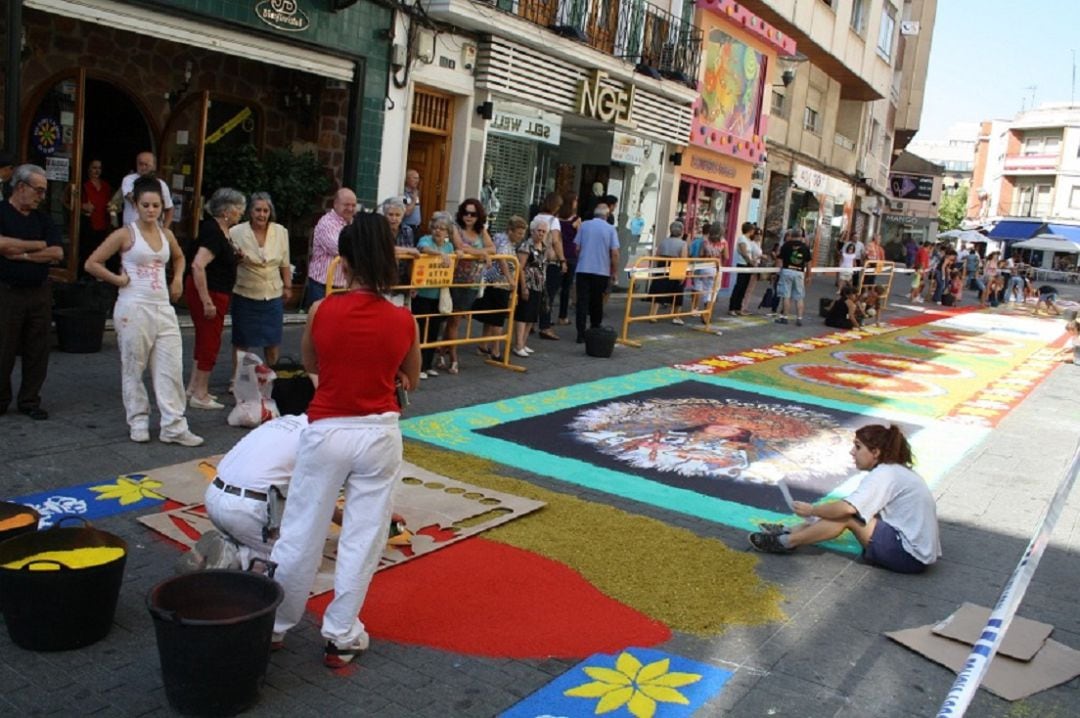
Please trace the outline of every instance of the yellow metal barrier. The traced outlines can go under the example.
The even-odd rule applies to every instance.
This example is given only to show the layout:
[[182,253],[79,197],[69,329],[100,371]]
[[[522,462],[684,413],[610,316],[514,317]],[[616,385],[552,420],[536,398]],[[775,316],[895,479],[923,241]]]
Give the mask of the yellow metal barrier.
[[877,309],[877,313],[874,319],[875,323],[879,323],[889,300],[896,268],[896,262],[881,260],[873,260],[865,263],[858,275],[858,280],[856,284],[856,293],[861,294],[865,286],[876,286],[877,280],[874,285],[865,285],[865,278],[871,276],[876,278],[881,277],[885,278],[885,291],[884,298]]
[[[713,258],[677,258],[652,256],[639,258],[629,270],[629,281],[622,333],[617,342],[628,346],[641,347],[641,342],[628,338],[630,324],[637,322],[654,322],[660,319],[680,319],[684,317],[698,317],[702,322],[701,331],[711,331],[711,319],[717,292],[716,282],[720,281],[722,275],[720,261]],[[649,300],[650,314],[634,316],[635,300]],[[676,311],[676,302],[686,294],[691,298],[691,306],[688,310]],[[665,291],[652,292],[654,280],[670,280],[671,284]],[[713,281],[711,289],[707,291],[697,286],[697,282],[711,276]],[[670,305],[670,312],[657,313],[665,305]],[[689,292],[682,287],[688,278],[690,282]],[[640,290],[641,283],[645,283],[645,291]]]
[[[477,345],[488,343],[502,345],[500,360],[485,359],[485,364],[520,372],[526,371],[526,367],[510,363],[510,349],[512,341],[514,312],[517,305],[519,261],[516,255],[492,255],[487,261],[505,261],[507,274],[511,278],[508,282],[494,284],[478,283],[453,283],[453,277],[457,256],[452,254],[440,255],[423,254],[419,258],[402,260],[411,262],[410,284],[392,286],[392,293],[410,295],[417,290],[468,288],[483,289],[492,288],[509,290],[509,303],[506,309],[472,311],[471,307],[465,310],[434,314],[414,314],[420,329],[420,349],[438,349],[452,346]],[[436,318],[445,319],[452,316],[463,317],[465,336],[450,340],[425,341],[431,320]],[[506,315],[506,332],[486,336],[473,334],[473,318],[482,315]],[[327,275],[331,277],[341,257],[335,257],[331,262]],[[333,287],[327,286],[327,296],[335,291]]]

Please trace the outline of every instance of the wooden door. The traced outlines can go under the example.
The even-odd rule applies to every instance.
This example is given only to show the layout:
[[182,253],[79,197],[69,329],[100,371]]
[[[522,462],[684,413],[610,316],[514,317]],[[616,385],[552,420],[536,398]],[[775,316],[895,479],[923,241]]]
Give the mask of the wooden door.
[[157,174],[170,188],[174,206],[173,231],[182,246],[196,237],[202,209],[201,199],[203,163],[209,103],[209,92],[203,91],[187,98],[178,105],[168,119],[159,145],[160,149]]
[[44,168],[48,178],[48,188],[39,208],[48,214],[60,230],[64,253],[64,263],[50,271],[52,277],[64,281],[73,281],[77,275],[79,256],[79,245],[81,192],[80,171],[82,161],[86,71],[81,68],[60,76],[48,84],[31,105],[33,109],[23,133],[24,141],[23,155],[28,162]]
[[426,232],[427,222],[433,212],[447,208],[447,185],[450,144],[453,128],[454,99],[452,95],[418,85],[414,93],[407,161],[407,169],[416,171],[420,174],[421,208],[421,231]]

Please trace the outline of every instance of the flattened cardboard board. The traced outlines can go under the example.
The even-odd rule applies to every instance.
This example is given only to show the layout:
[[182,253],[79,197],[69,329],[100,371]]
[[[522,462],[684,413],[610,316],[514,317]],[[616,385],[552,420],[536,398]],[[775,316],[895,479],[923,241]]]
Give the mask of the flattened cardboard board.
[[[1043,646],[1053,630],[1052,625],[1017,616],[1013,618],[998,650],[998,654],[1024,661],[1030,661]],[[977,642],[991,614],[991,609],[966,602],[955,612],[932,628],[934,634],[973,645]]]
[[162,483],[162,487],[154,490],[168,499],[184,505],[199,504],[203,503],[206,488],[216,475],[216,468],[223,455],[219,454],[181,463],[137,472]]
[[[394,493],[394,512],[403,516],[410,535],[408,546],[386,546],[377,570],[391,567],[454,543],[542,508],[545,503],[478,487],[442,476],[409,463],[403,463],[401,480]],[[201,506],[206,485],[214,474],[213,468],[220,456],[166,467],[146,473],[163,482],[160,493],[174,500],[195,496],[196,500],[180,508],[139,517],[140,522],[189,549],[197,541],[175,524],[178,520],[199,536],[212,526]],[[334,564],[337,551],[338,527],[332,524],[324,551],[324,561],[313,587],[313,595],[332,589]]]
[[[998,655],[992,660],[981,687],[1006,700],[1015,701],[1066,682],[1080,674],[1080,653],[1053,640],[1048,640],[1030,661],[1021,661]],[[885,633],[888,637],[921,655],[958,673],[963,667],[971,650],[971,645],[933,634],[933,625],[926,625],[920,627]]]

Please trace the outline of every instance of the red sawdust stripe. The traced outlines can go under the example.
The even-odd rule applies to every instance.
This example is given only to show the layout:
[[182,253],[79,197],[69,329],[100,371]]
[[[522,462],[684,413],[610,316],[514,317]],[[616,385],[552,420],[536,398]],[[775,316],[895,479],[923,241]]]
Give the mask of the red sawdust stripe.
[[[558,562],[512,546],[475,537],[426,556],[422,561],[410,562],[376,573],[360,616],[369,632],[376,639],[426,646],[468,655],[517,658],[582,658],[598,652],[612,652],[630,646],[654,646],[671,638],[670,628],[601,593],[576,572]],[[321,617],[333,595],[329,593],[309,599],[308,609]]]

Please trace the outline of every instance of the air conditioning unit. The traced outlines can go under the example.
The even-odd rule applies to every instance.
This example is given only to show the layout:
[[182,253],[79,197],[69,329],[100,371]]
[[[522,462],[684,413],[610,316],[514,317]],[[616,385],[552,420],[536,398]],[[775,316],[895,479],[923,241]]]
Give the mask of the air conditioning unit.
[[903,211],[905,207],[905,202],[898,200],[888,200],[888,209],[896,211]]

